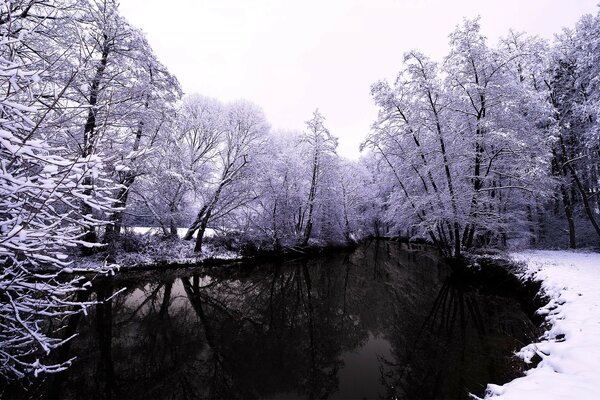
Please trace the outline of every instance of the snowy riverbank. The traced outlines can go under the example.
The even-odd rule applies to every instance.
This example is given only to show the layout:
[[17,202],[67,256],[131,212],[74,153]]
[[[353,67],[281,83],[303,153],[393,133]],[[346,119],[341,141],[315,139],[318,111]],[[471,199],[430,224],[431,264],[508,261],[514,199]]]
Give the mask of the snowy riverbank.
[[525,376],[501,386],[489,384],[487,398],[508,400],[561,399],[600,399],[600,387],[597,382],[600,372],[600,253],[592,253],[569,251],[528,251],[510,254],[513,260],[524,263],[523,279],[532,278],[542,282],[542,290],[549,299],[549,303],[537,312],[547,317],[548,329],[539,342],[528,345],[517,354],[529,363],[536,354],[543,360],[534,368],[527,371]]
[[214,230],[207,229],[205,235],[206,239],[202,247],[202,252],[197,254],[194,250],[194,242],[181,239],[187,230],[183,228],[178,228],[178,236],[168,237],[161,236],[159,228],[147,227],[128,227],[120,238],[113,246],[92,256],[78,257],[74,262],[78,270],[106,268],[110,266],[115,270],[122,270],[176,267],[185,265],[206,266],[212,266],[249,261],[282,260],[350,249],[356,246],[358,242],[332,244],[311,240],[309,246],[299,247],[284,247],[278,250],[267,247],[262,247],[255,243],[237,240],[233,237],[226,239],[216,237]]
[[[187,241],[182,239],[186,231],[186,228],[178,228],[178,237],[161,237],[159,228],[145,227],[128,227],[115,246],[115,248],[100,252],[94,256],[82,257],[77,258],[75,263],[79,269],[96,269],[105,265],[117,265],[119,270],[185,265],[189,264],[200,265],[213,265],[242,260],[244,256],[238,251],[227,249],[223,246],[210,243],[203,244],[201,253],[194,252],[194,241]],[[210,239],[214,236],[214,230],[207,231],[206,237]]]

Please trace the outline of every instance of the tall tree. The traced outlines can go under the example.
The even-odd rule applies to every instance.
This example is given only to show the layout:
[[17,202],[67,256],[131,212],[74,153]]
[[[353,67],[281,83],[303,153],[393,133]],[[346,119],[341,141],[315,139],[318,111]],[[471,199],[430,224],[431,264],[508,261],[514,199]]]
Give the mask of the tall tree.
[[[205,184],[200,192],[203,204],[185,235],[185,239],[190,240],[196,231],[195,252],[201,252],[204,235],[209,222],[217,217],[222,217],[246,202],[242,192],[236,190],[236,185],[244,180],[248,165],[252,160],[254,153],[258,152],[265,139],[269,127],[261,110],[251,103],[239,101],[223,107],[217,105],[214,126],[211,124],[209,137],[215,136],[209,140],[201,128],[201,139],[192,143],[200,143],[202,157],[209,157],[213,162],[205,179]],[[196,121],[201,125],[205,122],[205,118],[200,118]],[[196,130],[197,126],[193,126],[192,131]],[[211,150],[205,152],[206,146]]]
[[305,209],[306,213],[305,222],[304,221],[304,214],[299,220],[299,227],[304,225],[302,245],[306,246],[310,239],[313,227],[313,216],[316,202],[320,188],[320,181],[326,167],[328,158],[335,155],[336,148],[338,143],[336,138],[325,128],[324,123],[325,119],[318,109],[314,111],[312,119],[306,121],[306,130],[301,140],[307,144],[310,150],[311,161],[310,166],[310,172],[311,176],[308,196]]
[[113,206],[115,210],[110,217],[110,224],[106,227],[105,240],[108,242],[120,234],[123,217],[123,210],[127,207],[130,193],[138,177],[142,175],[155,172],[152,163],[157,161],[151,154],[173,144],[169,137],[175,133],[171,128],[172,121],[175,117],[175,104],[181,95],[181,90],[178,82],[156,58],[141,32],[132,29],[131,36],[130,52],[122,62],[131,75],[129,79],[133,84],[128,87],[130,94],[129,99],[122,104],[127,110],[128,119],[135,121],[135,125],[120,132],[118,139],[119,148],[114,152],[119,155],[113,166],[116,180],[120,186],[116,195],[117,200]]

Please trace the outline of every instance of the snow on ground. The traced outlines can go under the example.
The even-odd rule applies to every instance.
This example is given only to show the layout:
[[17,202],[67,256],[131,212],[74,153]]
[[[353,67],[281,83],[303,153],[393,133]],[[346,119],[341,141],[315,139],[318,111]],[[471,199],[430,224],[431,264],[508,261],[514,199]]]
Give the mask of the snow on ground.
[[[161,227],[143,227],[135,226],[137,227],[132,227],[126,228],[131,230],[134,233],[143,235],[149,233],[155,234],[157,233],[161,233]],[[179,227],[177,230],[178,236],[182,238],[184,237],[188,229],[189,228],[185,228]],[[214,236],[214,230],[210,228],[207,228],[204,237],[210,237]],[[193,237],[197,237],[195,232]]]
[[[122,251],[114,253],[111,262],[117,264],[121,270],[146,266],[158,266],[164,264],[198,264],[210,260],[239,260],[243,257],[237,252],[228,250],[220,246],[209,244],[203,244],[201,253],[194,252],[194,241],[172,240],[154,240],[150,235],[161,233],[160,228],[154,227],[125,227],[127,231],[140,235],[141,239],[134,251]],[[77,268],[97,269],[106,266],[106,254],[102,253],[94,257],[88,257],[78,258],[76,262]],[[187,228],[178,228],[178,234],[181,238],[187,233]],[[206,229],[205,238],[215,235],[214,229]]]
[[527,346],[517,354],[528,362],[537,353],[542,359],[537,367],[527,371],[525,376],[514,380],[502,386],[488,384],[487,398],[507,400],[564,399],[600,399],[600,253],[589,253],[570,251],[528,251],[510,254],[514,260],[526,262],[524,277],[531,277],[542,282],[542,289],[551,301],[537,312],[545,316],[550,328],[538,342]]

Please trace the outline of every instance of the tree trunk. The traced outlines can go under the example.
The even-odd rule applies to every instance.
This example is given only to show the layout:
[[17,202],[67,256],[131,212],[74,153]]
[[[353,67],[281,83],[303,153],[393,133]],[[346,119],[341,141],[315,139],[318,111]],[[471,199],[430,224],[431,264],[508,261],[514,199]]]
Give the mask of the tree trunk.
[[104,243],[111,243],[120,236],[122,227],[123,215],[123,211],[126,206],[131,186],[135,179],[134,175],[128,173],[121,184],[122,186],[119,191],[116,202],[112,204],[114,209],[116,209],[111,216],[110,222],[106,227],[104,239]]
[[[573,207],[572,198],[569,193],[569,190],[563,181],[560,185],[560,191],[567,221],[569,236],[569,248],[576,248],[576,232],[573,214]],[[560,176],[565,180],[568,176],[567,168],[565,164],[565,151],[566,151],[561,135],[560,139],[561,145],[561,157],[556,149],[552,149],[552,153],[553,157],[552,162],[553,171],[555,175]]]
[[530,246],[535,246],[536,244],[536,234],[534,226],[533,215],[532,209],[531,205],[527,205],[527,213],[528,229],[531,236],[529,242]]
[[458,208],[456,196],[454,189],[453,182],[446,150],[444,137],[439,117],[438,111],[431,95],[429,92],[428,96],[431,107],[435,117],[437,133],[444,164],[444,170],[451,199],[451,205],[453,210],[454,224],[454,256],[458,258],[461,254],[460,227],[458,219]]
[[195,252],[201,252],[201,248],[204,234],[208,223],[213,211],[219,200],[221,192],[225,186],[231,182],[231,178],[224,177],[216,190],[210,203],[202,207],[195,220],[188,230],[184,238],[186,240],[191,240],[195,231],[199,230],[196,240]]
[[562,183],[560,186],[562,195],[565,214],[568,224],[569,238],[569,248],[576,248],[576,236],[575,225],[573,215],[573,211],[571,202],[570,197],[566,188]]
[[175,225],[175,221],[173,217],[171,215],[169,223],[169,232],[171,236],[176,237],[177,237],[178,233],[177,226]]
[[588,195],[586,191],[573,166],[569,163],[569,168],[571,172],[574,181],[579,192],[581,196],[585,211],[588,218],[594,228],[597,235],[600,239],[600,227],[597,222],[595,218],[594,213],[589,203]]
[[302,211],[302,207],[299,207],[298,210],[298,218],[295,225],[296,230],[296,234],[300,234],[300,232],[302,232],[304,224],[304,214]]
[[314,203],[316,196],[318,176],[319,160],[319,154],[318,150],[315,150],[313,162],[313,166],[311,184],[308,201],[308,214],[307,219],[302,246],[307,246],[312,232],[313,223],[313,219]]
[[272,212],[272,226],[273,232],[274,246],[274,250],[276,251],[280,251],[281,249],[281,245],[278,233],[277,222],[277,201],[275,201],[274,204]]
[[197,215],[196,219],[194,221],[188,229],[184,237],[184,240],[191,240],[194,234],[200,225],[203,219],[204,213],[206,212],[207,206],[208,205],[204,205],[200,210]]
[[349,219],[348,215],[347,198],[346,188],[344,184],[342,183],[343,204],[344,224],[344,237],[347,243],[352,243],[351,234]]
[[[111,215],[111,223],[106,228],[104,243],[113,242],[120,235],[121,231],[123,216],[123,211],[126,207],[131,186],[135,183],[136,175],[131,171],[127,171],[121,182],[122,187],[119,191],[116,202],[114,203],[113,208],[118,209]],[[144,122],[140,120],[137,127],[132,151],[136,152],[139,150],[143,132]],[[149,106],[149,95],[146,95],[146,99],[144,107],[147,110]],[[134,156],[131,160],[133,164],[136,160]]]
[[[95,151],[96,133],[95,129],[97,124],[96,117],[96,108],[101,84],[107,64],[110,51],[110,44],[106,35],[105,35],[100,63],[97,69],[90,88],[89,109],[88,114],[84,128],[84,140],[82,152],[82,157],[86,158],[92,155]],[[97,243],[98,240],[95,228],[91,226],[85,229],[83,240],[89,243]],[[87,196],[91,196],[93,192],[92,185],[92,177],[86,176],[83,180],[83,184],[88,187],[83,193]],[[91,218],[93,214],[92,207],[84,202],[82,205],[82,214]],[[81,253],[84,255],[90,255],[95,252],[93,247],[81,246]]]
[[202,221],[198,230],[194,250],[195,252],[200,253],[202,252],[202,247],[203,239],[206,229],[209,220],[212,212],[212,210],[208,210],[205,215]]

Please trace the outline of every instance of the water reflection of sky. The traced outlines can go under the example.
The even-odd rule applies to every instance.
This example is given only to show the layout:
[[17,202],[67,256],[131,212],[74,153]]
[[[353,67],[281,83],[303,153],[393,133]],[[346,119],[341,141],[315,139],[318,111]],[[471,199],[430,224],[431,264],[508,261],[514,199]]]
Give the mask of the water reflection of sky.
[[381,381],[381,357],[389,360],[393,359],[391,346],[390,342],[381,336],[375,336],[369,331],[367,340],[362,347],[342,353],[341,358],[345,366],[339,372],[339,376],[340,384],[339,389],[332,398],[342,399],[355,398],[372,398],[379,394],[383,395],[386,393],[385,388]]

